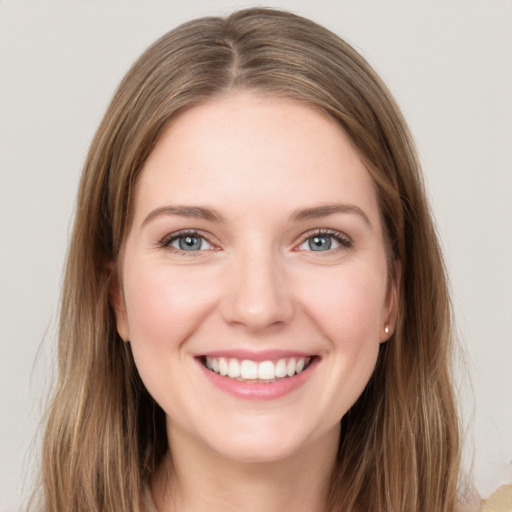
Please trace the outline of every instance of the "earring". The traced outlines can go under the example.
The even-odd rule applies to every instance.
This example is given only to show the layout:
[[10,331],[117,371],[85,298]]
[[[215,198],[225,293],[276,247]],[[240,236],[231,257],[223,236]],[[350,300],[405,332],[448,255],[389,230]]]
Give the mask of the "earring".
[[389,327],[387,323],[384,327],[384,331],[386,335],[389,334]]

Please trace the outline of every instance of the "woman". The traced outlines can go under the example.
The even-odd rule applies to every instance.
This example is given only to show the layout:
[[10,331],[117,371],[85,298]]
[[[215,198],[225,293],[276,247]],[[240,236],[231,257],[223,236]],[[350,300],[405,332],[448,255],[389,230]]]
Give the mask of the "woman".
[[237,12],[227,18],[206,18],[182,25],[159,40],[142,55],[123,80],[94,139],[83,172],[65,278],[61,312],[59,384],[49,413],[43,456],[43,484],[47,510],[258,510],[453,511],[459,468],[459,435],[450,375],[451,323],[445,273],[411,138],[391,95],[367,63],[344,41],[308,20],[283,12],[255,9]]

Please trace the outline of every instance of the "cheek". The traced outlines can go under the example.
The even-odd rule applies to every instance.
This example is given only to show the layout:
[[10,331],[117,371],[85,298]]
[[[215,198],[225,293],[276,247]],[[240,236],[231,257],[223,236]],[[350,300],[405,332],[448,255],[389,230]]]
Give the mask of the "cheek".
[[191,364],[191,360],[187,355],[187,341],[209,313],[215,300],[212,294],[213,287],[203,286],[209,276],[201,275],[196,279],[194,275],[181,269],[172,269],[165,265],[153,266],[135,262],[126,262],[124,289],[132,353],[139,374],[149,392],[169,416],[179,416],[180,412],[187,409],[187,395],[181,391],[183,368]]
[[366,343],[378,343],[385,303],[386,287],[386,281],[384,272],[375,271],[375,267],[346,266],[335,269],[331,272],[318,273],[308,287],[308,293],[303,295],[302,302],[312,318],[314,318],[329,339],[334,343],[340,340],[348,344],[352,343],[361,344]]
[[124,284],[124,288],[128,321],[132,345],[141,344],[159,346],[180,345],[192,332],[211,309],[211,305],[214,301],[213,287],[205,286],[209,281],[208,276],[200,272],[193,274],[177,270],[172,271],[164,266],[147,266],[143,264],[134,265],[137,271],[131,273],[129,264],[125,268],[125,275],[130,277]]
[[355,267],[339,269],[330,276],[316,279],[308,295],[308,300],[302,301],[309,317],[315,322],[316,327],[327,341],[324,354],[325,374],[330,376],[327,383],[323,380],[319,403],[326,410],[330,411],[332,423],[339,421],[355,402],[364,390],[375,368],[380,345],[380,333],[383,307],[385,302],[386,282],[379,272]]

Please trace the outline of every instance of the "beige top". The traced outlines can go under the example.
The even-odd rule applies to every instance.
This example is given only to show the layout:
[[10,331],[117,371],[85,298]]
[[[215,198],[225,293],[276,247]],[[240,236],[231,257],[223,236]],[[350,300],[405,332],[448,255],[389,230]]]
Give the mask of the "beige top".
[[[464,507],[465,511],[481,510],[481,512],[512,512],[512,485],[504,485],[499,488],[490,498],[480,503],[483,507],[479,508],[479,504],[475,503],[469,508]],[[143,498],[144,500],[145,512],[158,512],[152,497],[149,486],[145,489]]]
[[483,503],[482,508],[482,512],[512,512],[512,484],[510,485],[503,485],[491,496]]

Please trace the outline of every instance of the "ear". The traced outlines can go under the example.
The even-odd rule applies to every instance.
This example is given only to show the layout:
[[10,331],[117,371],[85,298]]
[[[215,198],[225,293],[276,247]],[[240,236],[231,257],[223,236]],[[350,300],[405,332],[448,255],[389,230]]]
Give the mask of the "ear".
[[121,338],[126,342],[130,340],[128,320],[123,292],[119,277],[117,272],[114,268],[112,275],[109,290],[109,295],[110,301],[115,313],[117,330]]
[[386,294],[385,304],[383,310],[383,318],[380,337],[380,343],[386,342],[392,335],[395,329],[398,315],[402,273],[402,266],[400,261],[393,262],[393,273],[389,276]]

